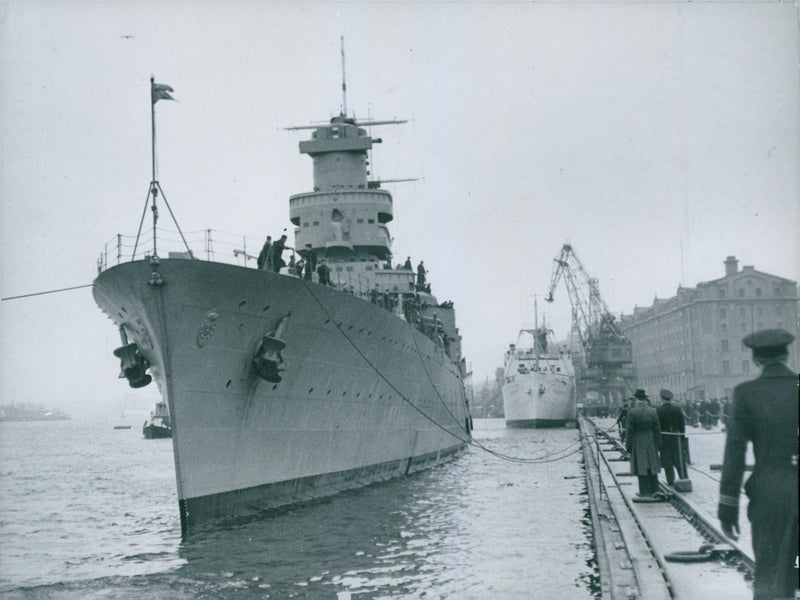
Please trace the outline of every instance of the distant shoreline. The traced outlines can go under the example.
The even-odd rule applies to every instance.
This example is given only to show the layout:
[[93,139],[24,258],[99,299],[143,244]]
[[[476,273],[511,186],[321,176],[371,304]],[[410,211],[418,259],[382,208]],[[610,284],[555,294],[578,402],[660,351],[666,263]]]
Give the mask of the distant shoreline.
[[51,410],[38,405],[30,404],[22,404],[6,405],[0,406],[0,422],[12,421],[58,421],[71,420],[70,416],[56,409]]

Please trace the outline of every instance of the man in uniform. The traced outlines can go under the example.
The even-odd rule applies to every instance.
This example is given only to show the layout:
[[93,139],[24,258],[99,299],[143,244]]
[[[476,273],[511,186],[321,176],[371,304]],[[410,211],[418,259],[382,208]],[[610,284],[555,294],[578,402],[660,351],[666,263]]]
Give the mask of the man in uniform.
[[734,388],[732,421],[727,431],[718,513],[723,531],[734,540],[738,538],[738,506],[748,441],[752,442],[755,459],[754,471],[745,484],[745,492],[749,499],[747,512],[751,525],[753,546],[756,564],[754,584],[754,599],[794,598],[798,582],[795,565],[798,548],[798,376],[785,365],[788,356],[788,346],[795,338],[782,328],[754,332],[743,339],[743,343],[752,350],[754,363],[764,368],[757,379],[740,384]]
[[661,464],[664,469],[668,485],[673,485],[675,481],[675,469],[677,469],[679,478],[685,478],[679,447],[680,447],[681,439],[685,433],[685,423],[682,410],[672,402],[674,396],[670,390],[662,389],[659,393],[663,403],[657,410],[661,432]]
[[639,491],[639,496],[648,498],[653,497],[658,490],[658,474],[661,468],[657,447],[660,440],[660,430],[659,419],[656,411],[651,405],[644,389],[637,389],[634,394],[636,401],[635,405],[628,411],[626,421],[626,448],[630,455],[630,462],[631,472],[638,477]]

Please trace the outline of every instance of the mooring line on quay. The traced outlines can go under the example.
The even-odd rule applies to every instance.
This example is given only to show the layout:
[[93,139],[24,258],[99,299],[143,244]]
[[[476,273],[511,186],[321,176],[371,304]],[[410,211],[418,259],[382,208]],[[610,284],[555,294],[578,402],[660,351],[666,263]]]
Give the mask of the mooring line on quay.
[[[750,554],[740,543],[727,537],[717,525],[687,496],[677,493],[663,482],[659,481],[660,493],[697,529],[712,543],[730,546],[735,552],[733,559],[739,562],[750,575],[754,574],[755,564],[754,559]],[[612,443],[617,451],[627,453],[621,443],[610,436],[604,431],[600,429],[599,434]],[[715,481],[719,481],[699,469],[691,468],[696,472],[701,473]]]
[[[621,490],[621,486],[600,447],[600,438],[596,424],[579,417],[580,436],[595,437],[595,445],[587,444],[584,455],[586,468],[587,490],[590,494],[590,507],[593,514],[593,522],[600,526],[595,528],[595,547],[600,568],[602,600],[633,599],[641,598],[663,600],[674,598],[669,581],[659,560],[627,499]],[[605,490],[605,503],[602,497]],[[604,470],[609,474],[604,477]],[[605,574],[607,581],[602,581]]]
[[[687,497],[660,482],[661,494],[668,501],[633,505],[633,490],[622,490],[631,482],[621,482],[616,476],[630,476],[630,472],[615,474],[610,461],[624,461],[628,456],[621,443],[588,419],[582,418],[580,423],[582,435],[591,431],[602,438],[603,446],[596,444],[597,457],[590,451],[586,457],[586,474],[591,510],[600,514],[592,520],[595,527],[595,545],[601,572],[602,600],[661,597],[682,600],[707,597],[711,592],[723,592],[727,598],[752,598],[752,592],[745,581],[752,578],[754,563],[748,552],[740,545],[726,537],[711,519]],[[608,499],[606,503],[611,510],[628,553],[642,560],[631,560],[631,565],[616,565],[603,557],[603,553],[612,555],[619,550],[603,538],[610,528],[603,523],[605,506],[591,497],[594,486],[605,491]],[[652,576],[657,573],[662,580],[662,590],[656,586],[646,591],[642,584],[654,585]],[[637,576],[651,579],[636,581],[635,586],[629,586],[630,574],[625,571],[632,568]],[[608,458],[606,452],[620,452],[620,458]],[[603,584],[604,562],[610,583]],[[651,557],[642,557],[644,542]],[[709,569],[709,563],[718,565]]]

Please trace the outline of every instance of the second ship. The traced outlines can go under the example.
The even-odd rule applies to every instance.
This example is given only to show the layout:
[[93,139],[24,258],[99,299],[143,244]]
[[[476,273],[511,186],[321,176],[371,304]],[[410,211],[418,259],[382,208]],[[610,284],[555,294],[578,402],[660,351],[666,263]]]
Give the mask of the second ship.
[[545,326],[536,325],[534,329],[521,329],[516,344],[510,344],[505,356],[502,393],[506,426],[516,428],[558,427],[574,425],[577,420],[575,375],[573,363],[570,355],[565,349],[556,347],[551,338],[552,332]]
[[393,220],[393,196],[368,177],[368,153],[378,141],[364,128],[386,123],[356,121],[343,112],[325,124],[295,129],[311,129],[311,137],[298,146],[313,162],[313,189],[289,198],[290,220],[295,228],[295,246],[306,263],[325,264],[324,270],[264,270],[186,257],[165,259],[155,254],[111,267],[98,274],[93,291],[96,302],[118,327],[124,345],[115,352],[132,387],[140,387],[155,379],[170,414],[180,516],[183,530],[217,517],[247,513],[407,474],[452,458],[470,442],[471,421],[464,386],[466,370],[452,302],[439,302],[411,269],[392,267],[391,239],[386,225]]

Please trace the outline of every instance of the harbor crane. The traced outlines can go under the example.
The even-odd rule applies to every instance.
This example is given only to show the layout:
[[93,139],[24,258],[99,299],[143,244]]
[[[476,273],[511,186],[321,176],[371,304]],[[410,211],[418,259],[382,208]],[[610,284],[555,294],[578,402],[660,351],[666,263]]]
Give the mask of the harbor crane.
[[621,331],[600,292],[598,279],[589,276],[570,244],[564,244],[554,262],[550,286],[546,301],[553,303],[556,289],[563,278],[572,307],[573,327],[580,341],[581,357],[576,370],[583,393],[594,391],[608,399],[609,394],[619,397],[627,394],[632,389],[635,373],[632,363],[632,344]]

